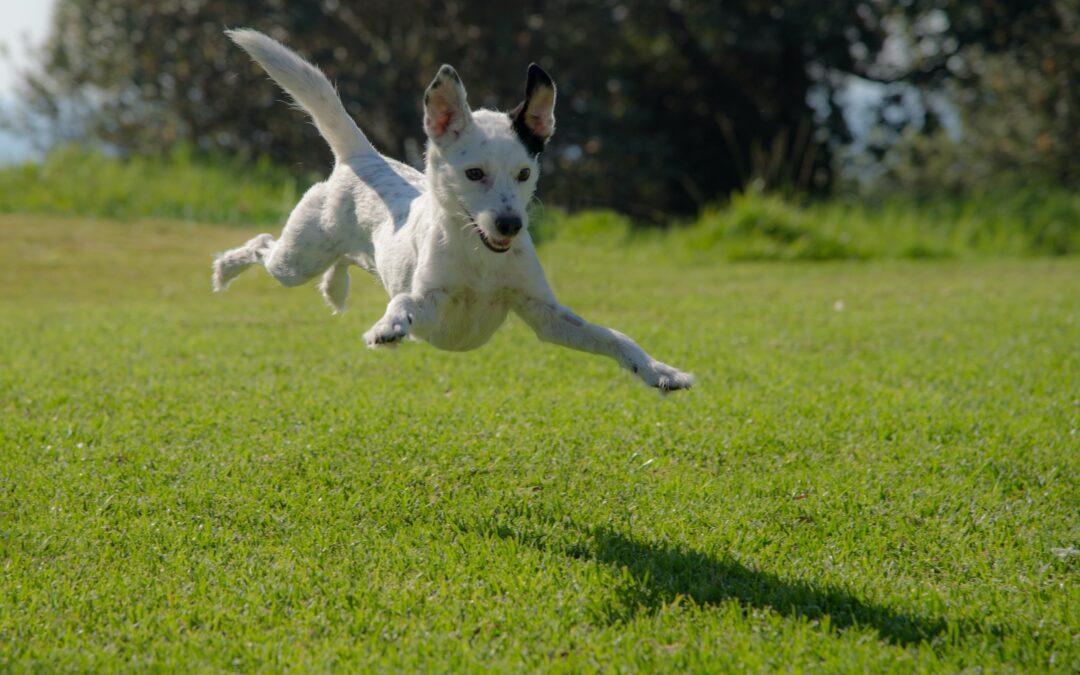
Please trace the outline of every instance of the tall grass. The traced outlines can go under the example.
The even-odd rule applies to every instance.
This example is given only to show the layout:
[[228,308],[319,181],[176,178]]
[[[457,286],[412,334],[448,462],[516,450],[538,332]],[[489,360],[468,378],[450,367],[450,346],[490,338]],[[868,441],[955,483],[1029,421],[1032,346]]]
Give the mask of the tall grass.
[[1080,251],[1080,194],[1047,188],[1027,189],[916,201],[899,197],[876,203],[835,200],[799,205],[776,196],[748,193],[735,196],[726,207],[707,209],[697,222],[679,234],[694,249],[720,250],[730,259],[801,259],[924,258],[978,255],[1064,255]]
[[[726,205],[707,208],[693,223],[674,223],[661,238],[655,231],[636,228],[627,218],[610,211],[567,214],[553,207],[537,212],[533,227],[537,239],[602,237],[622,241],[662,238],[665,244],[693,254],[735,260],[801,260],[991,256],[1065,255],[1080,252],[1080,193],[1048,188],[1030,188],[916,200],[900,195],[874,204],[840,199],[810,202],[752,191],[734,196]],[[208,161],[183,150],[158,158],[116,158],[69,147],[52,153],[43,163],[0,169],[0,212],[28,212],[104,216],[120,218],[160,217],[226,224],[275,225],[282,223],[304,189],[319,177],[298,175],[261,161],[250,165],[227,159]]]
[[198,158],[186,149],[155,158],[134,157],[121,159],[72,147],[55,150],[40,164],[27,164],[0,170],[0,212],[104,216],[118,218],[158,217],[227,224],[266,224],[282,222],[305,188],[315,178],[298,176],[262,160],[250,163],[221,159],[210,161]]
[[837,199],[808,203],[775,195],[750,192],[734,195],[726,205],[707,207],[693,223],[674,223],[662,233],[635,227],[629,219],[608,211],[584,212],[570,215],[557,211],[545,213],[539,227],[542,238],[565,237],[589,239],[603,237],[610,241],[637,241],[658,239],[682,253],[732,260],[814,260],[904,258],[909,259],[990,256],[1056,256],[1080,253],[1080,194],[1048,188],[918,201],[900,197],[873,204]]

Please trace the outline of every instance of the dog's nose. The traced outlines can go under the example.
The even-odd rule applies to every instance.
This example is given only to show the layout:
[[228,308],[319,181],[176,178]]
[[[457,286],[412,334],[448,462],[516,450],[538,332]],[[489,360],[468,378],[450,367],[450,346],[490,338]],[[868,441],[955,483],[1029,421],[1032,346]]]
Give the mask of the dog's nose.
[[504,236],[511,237],[517,234],[522,229],[522,222],[520,218],[516,216],[500,216],[495,219],[495,225],[498,232]]

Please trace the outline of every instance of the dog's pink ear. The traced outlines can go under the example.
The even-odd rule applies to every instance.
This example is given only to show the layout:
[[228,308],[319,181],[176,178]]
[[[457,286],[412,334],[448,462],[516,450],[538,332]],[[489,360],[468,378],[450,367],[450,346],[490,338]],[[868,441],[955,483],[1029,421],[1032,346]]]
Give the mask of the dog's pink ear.
[[530,153],[536,155],[542,151],[547,141],[554,133],[555,125],[554,111],[556,96],[555,84],[549,75],[536,63],[529,65],[528,71],[525,98],[516,108],[509,113],[515,132]]
[[424,119],[425,131],[431,140],[440,145],[446,145],[456,140],[472,122],[472,115],[467,102],[465,89],[457,72],[450,65],[443,65],[425,92],[424,99],[425,114]]

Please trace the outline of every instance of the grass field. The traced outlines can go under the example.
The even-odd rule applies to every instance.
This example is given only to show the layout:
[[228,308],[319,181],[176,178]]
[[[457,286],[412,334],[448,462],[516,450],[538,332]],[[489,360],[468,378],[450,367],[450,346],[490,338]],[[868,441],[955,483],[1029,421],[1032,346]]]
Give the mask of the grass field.
[[696,389],[662,399],[606,360],[540,345],[515,318],[482,351],[449,355],[415,343],[389,352],[362,349],[361,333],[381,315],[386,298],[376,284],[355,271],[350,312],[333,318],[311,286],[287,291],[255,271],[218,297],[209,292],[209,253],[242,242],[250,232],[181,222],[2,216],[0,225],[0,670],[402,669],[408,671],[621,670],[1080,670],[1080,259],[731,263],[677,253],[660,241],[614,246],[601,237],[552,239],[540,252],[559,296],[582,315],[625,330],[656,356],[698,375]]

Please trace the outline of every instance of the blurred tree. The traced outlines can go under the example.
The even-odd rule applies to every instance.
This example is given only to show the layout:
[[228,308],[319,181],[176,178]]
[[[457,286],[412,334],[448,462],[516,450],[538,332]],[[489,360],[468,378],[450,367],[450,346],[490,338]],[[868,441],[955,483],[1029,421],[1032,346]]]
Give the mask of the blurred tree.
[[[220,32],[226,26],[250,26],[269,32],[320,65],[337,84],[350,112],[382,151],[416,162],[423,144],[419,96],[441,62],[453,63],[464,76],[472,105],[511,109],[521,95],[526,64],[534,59],[551,72],[559,87],[559,130],[543,162],[559,168],[545,180],[545,191],[567,206],[609,206],[650,221],[690,213],[748,183],[823,192],[833,184],[831,147],[851,136],[835,98],[845,73],[930,87],[962,77],[953,56],[974,43],[994,52],[1019,43],[1014,32],[1033,11],[1028,3],[945,0],[734,1],[648,0],[524,0],[520,3],[401,0],[294,2],[283,0],[58,0],[52,33],[35,70],[25,74],[23,92],[30,119],[49,119],[56,139],[89,138],[128,153],[155,154],[179,143],[251,156],[267,154],[279,162],[313,168],[330,164],[330,152],[298,115],[274,103],[284,96]],[[917,40],[914,53],[897,54],[897,40],[906,33]]]
[[932,124],[920,130],[906,129],[898,138],[876,149],[882,158],[876,179],[862,184],[863,192],[873,195],[903,189],[925,197],[944,190],[959,193],[975,190],[1050,184],[1076,188],[1080,181],[1080,3],[1059,1],[1037,5],[1009,27],[1017,47],[996,53],[979,43],[953,53],[945,67],[953,76],[943,86],[963,123],[959,138],[952,138]]

